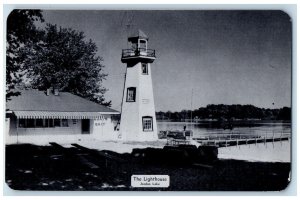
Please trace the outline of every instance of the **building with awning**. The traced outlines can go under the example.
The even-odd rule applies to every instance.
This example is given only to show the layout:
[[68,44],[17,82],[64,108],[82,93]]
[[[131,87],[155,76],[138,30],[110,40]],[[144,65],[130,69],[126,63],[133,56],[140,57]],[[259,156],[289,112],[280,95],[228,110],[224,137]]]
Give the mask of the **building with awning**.
[[21,90],[21,95],[12,97],[6,104],[7,118],[7,135],[8,133],[7,143],[16,143],[29,142],[38,140],[39,143],[45,143],[58,140],[63,141],[69,141],[80,140],[86,138],[93,138],[103,140],[113,140],[118,138],[117,124],[118,122],[113,120],[115,116],[120,114],[119,112],[107,107],[90,101],[67,92],[63,92],[47,90],[48,91],[30,90]]

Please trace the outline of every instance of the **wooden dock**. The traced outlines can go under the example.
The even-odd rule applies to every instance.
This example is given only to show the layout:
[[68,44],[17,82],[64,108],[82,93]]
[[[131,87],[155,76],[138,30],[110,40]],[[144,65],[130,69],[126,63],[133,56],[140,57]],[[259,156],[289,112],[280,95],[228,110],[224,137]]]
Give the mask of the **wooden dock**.
[[253,136],[233,135],[235,136],[227,135],[215,136],[213,137],[209,136],[197,138],[193,138],[192,140],[176,139],[168,139],[167,141],[167,145],[173,146],[182,145],[189,145],[194,141],[198,142],[201,146],[210,146],[225,147],[242,145],[253,144],[264,143],[275,142],[286,141],[290,140],[291,135],[285,135],[275,136],[273,133],[273,136]]
[[241,145],[254,144],[271,142],[286,141],[290,139],[290,136],[284,136],[282,137],[262,137],[246,138],[228,139],[216,139],[212,140],[210,139],[200,139],[194,138],[197,142],[204,146],[210,146],[212,145],[220,147],[224,147]]

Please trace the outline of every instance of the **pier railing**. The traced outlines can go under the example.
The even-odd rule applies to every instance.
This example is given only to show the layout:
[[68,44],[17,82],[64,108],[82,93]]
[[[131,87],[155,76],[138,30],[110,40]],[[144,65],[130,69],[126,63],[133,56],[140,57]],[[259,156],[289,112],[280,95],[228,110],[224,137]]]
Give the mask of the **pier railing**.
[[197,142],[200,146],[212,146],[223,147],[234,146],[252,144],[265,143],[265,144],[269,142],[278,142],[290,140],[291,136],[290,133],[279,132],[275,133],[276,132],[268,133],[263,134],[259,134],[253,135],[238,133],[215,134],[205,135],[194,138],[182,138],[178,137],[174,138],[170,137],[167,137],[167,145],[173,146],[184,145],[188,145],[192,144],[192,140],[193,141]]
[[201,137],[195,138],[192,139],[196,141],[201,145],[209,146],[210,145],[221,147],[233,146],[237,145],[254,144],[261,143],[274,142],[290,140],[291,135],[289,134],[283,134],[285,133],[277,134],[273,133],[272,135],[264,134],[266,135],[255,135],[235,134],[229,134],[224,135],[220,134],[219,136],[205,136]]

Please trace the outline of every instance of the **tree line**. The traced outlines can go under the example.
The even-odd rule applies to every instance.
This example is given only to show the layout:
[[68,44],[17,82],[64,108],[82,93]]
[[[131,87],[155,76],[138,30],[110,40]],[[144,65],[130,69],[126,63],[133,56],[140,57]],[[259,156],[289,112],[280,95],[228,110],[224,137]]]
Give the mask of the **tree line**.
[[231,105],[217,104],[219,105],[210,104],[205,107],[201,107],[197,109],[193,110],[183,110],[179,112],[173,112],[169,111],[165,112],[159,111],[161,112],[156,112],[156,116],[158,120],[163,120],[178,121],[189,120],[192,118],[193,120],[197,119],[201,119],[230,120],[235,120],[239,119],[244,120],[250,119],[267,120],[287,120],[287,121],[291,120],[291,108],[285,107],[279,109],[261,108],[251,105],[241,105],[237,104],[235,105]]

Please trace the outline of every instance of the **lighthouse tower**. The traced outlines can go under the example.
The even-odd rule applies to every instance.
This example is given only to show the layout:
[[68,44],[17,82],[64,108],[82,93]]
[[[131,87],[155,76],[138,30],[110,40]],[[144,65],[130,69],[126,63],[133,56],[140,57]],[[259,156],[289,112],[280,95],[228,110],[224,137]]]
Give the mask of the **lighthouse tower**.
[[120,130],[122,140],[131,141],[150,141],[158,139],[157,131],[157,127],[154,102],[150,64],[155,60],[155,50],[148,49],[148,37],[140,29],[137,32],[130,36],[128,38],[129,49],[123,49],[121,61],[126,64],[126,72],[122,104]]

